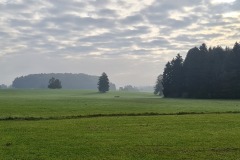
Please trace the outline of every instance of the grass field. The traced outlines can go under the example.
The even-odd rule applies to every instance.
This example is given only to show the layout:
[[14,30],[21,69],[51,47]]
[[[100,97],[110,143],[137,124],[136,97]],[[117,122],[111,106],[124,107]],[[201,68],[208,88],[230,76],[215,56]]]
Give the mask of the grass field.
[[7,160],[41,160],[52,159],[56,160],[95,159],[184,159],[238,159],[240,154],[240,101],[236,100],[200,100],[166,99],[160,98],[149,93],[135,93],[113,92],[102,94],[92,91],[66,90],[0,90],[0,159]]

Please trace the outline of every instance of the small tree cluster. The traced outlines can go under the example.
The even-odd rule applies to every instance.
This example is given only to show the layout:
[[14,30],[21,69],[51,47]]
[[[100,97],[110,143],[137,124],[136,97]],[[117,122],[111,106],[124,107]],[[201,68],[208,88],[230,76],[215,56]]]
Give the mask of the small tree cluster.
[[127,86],[121,87],[119,89],[119,91],[134,92],[139,92],[139,89],[137,87],[130,85],[125,85]]
[[49,83],[48,88],[51,89],[61,89],[62,88],[61,81],[59,79],[55,79],[53,76],[49,81]]
[[7,85],[3,84],[1,86],[0,84],[0,89],[7,89],[9,87]]

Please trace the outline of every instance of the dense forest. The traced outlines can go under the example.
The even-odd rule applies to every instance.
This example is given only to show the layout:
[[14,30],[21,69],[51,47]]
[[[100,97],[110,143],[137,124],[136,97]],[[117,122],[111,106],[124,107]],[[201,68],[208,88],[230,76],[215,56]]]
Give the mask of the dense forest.
[[[49,82],[49,80],[53,77],[60,80],[63,89],[85,89],[97,90],[98,85],[97,87],[99,77],[80,73],[81,74],[63,73],[53,73],[49,74],[31,74],[26,76],[18,77],[13,81],[12,86],[14,88],[48,88]],[[110,90],[116,90],[116,88],[115,84],[111,83],[110,84]]]
[[233,99],[236,98],[240,98],[240,44],[236,42],[233,48],[223,48],[220,46],[209,48],[204,44],[199,47],[195,47],[189,50],[184,61],[179,54],[174,59],[166,64],[162,77],[163,93],[165,97],[173,97],[196,98],[229,98]]

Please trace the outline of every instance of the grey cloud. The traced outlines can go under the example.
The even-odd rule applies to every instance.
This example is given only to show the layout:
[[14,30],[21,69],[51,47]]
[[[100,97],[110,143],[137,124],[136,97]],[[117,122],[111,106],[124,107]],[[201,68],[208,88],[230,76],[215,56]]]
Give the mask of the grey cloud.
[[227,22],[222,20],[217,21],[219,20],[214,20],[211,22],[202,23],[200,24],[204,27],[212,27],[216,26],[214,27],[220,26],[224,27],[225,25],[225,27],[230,24],[231,24],[231,22]]
[[[201,34],[197,32],[190,35],[186,34],[180,35],[174,38],[174,40],[183,43],[181,44],[186,46],[186,48],[190,49],[192,46],[192,44],[199,45],[202,43],[204,43],[206,41],[223,36],[223,34]],[[188,46],[185,45],[188,44]],[[180,49],[179,46],[178,49]],[[189,46],[191,47],[188,47]]]
[[203,4],[203,0],[185,0],[177,1],[161,0],[163,1],[159,1],[158,4],[158,5],[162,7],[162,9],[171,9],[169,10],[174,9],[178,9],[183,7],[187,7],[196,6]]
[[98,6],[96,7],[104,7],[110,3],[110,1],[108,0],[89,0],[89,4],[93,5],[94,7]]
[[142,42],[138,44],[140,47],[151,48],[157,48],[155,47],[159,48],[162,47],[166,47],[170,45],[169,41],[164,38],[160,37],[157,39],[155,39],[148,42]]
[[69,27],[73,26],[81,28],[91,27],[98,28],[106,28],[113,27],[115,26],[115,22],[109,19],[103,18],[97,18],[85,17],[81,17],[70,15],[63,15],[60,17],[55,17],[47,18],[42,22],[44,23],[49,22],[53,23],[57,25],[69,26]]
[[110,40],[110,42],[108,43],[102,43],[96,44],[97,47],[114,49],[119,49],[117,50],[124,48],[130,48],[135,42],[136,44],[136,42],[130,39],[124,38],[115,38],[114,40]]
[[30,21],[28,20],[13,19],[10,19],[9,22],[10,27],[29,27],[30,26],[31,28],[32,25]]
[[80,43],[90,43],[96,47],[106,48],[115,49],[119,49],[129,47],[129,49],[132,45],[137,44],[138,44],[142,41],[140,37],[139,39],[139,36],[144,35],[149,33],[149,28],[147,27],[135,27],[135,29],[133,30],[127,29],[129,30],[119,30],[117,29],[112,32],[105,33],[100,35],[92,36],[81,38],[79,40]]
[[240,34],[240,33],[234,33],[231,35],[227,37],[229,38],[239,40]]
[[156,24],[162,27],[160,29],[160,34],[163,35],[169,35],[174,31],[181,29],[184,29],[195,23],[198,19],[197,17],[186,17],[182,20],[178,20],[170,18],[163,19],[158,21],[159,22],[153,21],[152,23]]
[[117,16],[117,12],[113,10],[109,9],[102,9],[98,11],[98,15],[100,16],[104,16],[105,18],[105,16],[110,17],[116,17]]
[[170,28],[179,29],[186,27],[190,25],[198,19],[190,18],[192,17],[188,18],[190,17],[186,17],[182,20],[178,20],[169,18],[169,19],[165,21],[165,23],[166,25],[172,27]]
[[[145,26],[141,27],[135,27],[135,29],[120,30],[116,29],[111,32],[105,33],[100,35],[84,37],[85,38],[80,38],[79,41],[84,42],[89,42],[94,43],[99,42],[116,43],[117,43],[119,39],[124,39],[128,40],[132,39],[137,40],[132,37],[140,37],[138,36],[143,35],[149,33],[149,27],[144,27]],[[130,37],[132,38],[129,38]]]
[[149,13],[146,15],[147,21],[151,24],[152,24],[160,26],[164,26],[167,25],[163,22],[167,22],[168,18],[167,20],[168,14],[165,13],[161,14],[163,13],[156,14],[158,13],[150,14]]
[[58,0],[51,0],[47,2],[51,3],[51,7],[49,8],[49,12],[56,14],[54,15],[59,14],[70,11],[76,11],[76,10],[85,8],[87,6],[87,2],[81,1],[74,1]]
[[220,4],[213,6],[211,6],[213,12],[218,13],[220,13],[232,11],[239,11],[240,7],[240,0],[236,0],[232,3],[226,4]]
[[239,11],[240,7],[240,0],[235,0],[235,1],[232,6],[232,8],[236,10],[237,11]]
[[9,34],[5,32],[0,31],[0,38],[9,36]]
[[176,41],[183,42],[199,42],[197,41],[201,40],[203,39],[196,37],[198,36],[184,35],[179,35],[181,36],[177,36],[175,39]]
[[173,10],[177,10],[181,11],[184,7],[189,7],[198,6],[203,4],[203,0],[186,0],[172,1],[166,0],[163,0],[159,1],[155,1],[154,5],[152,5],[143,11],[146,13],[150,14],[154,13],[154,14],[158,13],[163,15]]
[[41,30],[46,34],[54,36],[66,36],[70,35],[71,31],[61,28],[60,29],[56,29],[50,28],[51,29],[45,28]]
[[128,53],[131,55],[150,55],[151,53],[152,52],[147,49],[138,49],[136,50],[132,50]]
[[189,13],[188,17],[182,17],[182,19],[180,20],[172,18],[170,18],[172,12],[168,13],[168,10],[167,10],[161,12],[157,12],[152,14],[151,11],[149,14],[149,10],[146,14],[146,16],[149,22],[156,25],[168,27],[166,28],[171,29],[179,29],[184,28],[196,22],[201,17],[196,15],[190,14]]
[[92,43],[101,42],[107,42],[107,43],[112,41],[116,38],[113,33],[107,33],[103,34],[94,36],[87,36],[79,39],[80,42],[88,42]]
[[122,24],[129,25],[139,23],[143,23],[144,21],[143,17],[140,15],[132,15],[134,16],[129,16],[122,20]]
[[14,11],[15,12],[24,10],[28,9],[28,5],[24,4],[18,4],[12,3],[8,3],[4,5],[0,5],[0,9],[3,11],[13,12]]
[[73,47],[66,47],[68,48],[61,50],[64,52],[68,52],[73,54],[77,54],[90,53],[94,51],[97,51],[94,46],[77,46]]
[[130,47],[135,43],[141,40],[139,39],[133,38],[117,37],[116,35],[109,33],[108,34],[104,34],[99,36],[93,36],[82,39],[80,39],[80,43],[85,43],[89,42],[90,43],[96,47],[112,49],[120,49],[124,47]]
[[219,33],[215,34],[217,33],[213,34],[215,33],[209,34],[211,33],[207,34],[198,33],[198,34],[193,35],[196,37],[198,37],[204,40],[210,40],[215,38],[220,37],[224,35],[224,33]]
[[117,36],[124,37],[134,36],[138,36],[149,33],[149,28],[147,27],[136,27],[133,29],[127,29],[123,31],[118,32]]

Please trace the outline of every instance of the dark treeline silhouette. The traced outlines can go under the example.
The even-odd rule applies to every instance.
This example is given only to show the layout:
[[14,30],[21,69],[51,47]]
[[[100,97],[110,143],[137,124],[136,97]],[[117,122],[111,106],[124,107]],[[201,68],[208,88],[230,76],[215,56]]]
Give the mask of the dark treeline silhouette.
[[[52,73],[50,74],[31,74],[29,75],[16,78],[13,82],[12,85],[13,88],[45,88],[47,89],[49,84],[49,80],[53,77],[56,79],[58,79],[61,81],[61,85],[63,89],[81,89],[92,90],[96,90],[98,89],[98,85],[97,85],[99,77],[100,76],[94,76],[81,73],[80,74],[64,73]],[[116,90],[116,88],[115,84],[111,83],[110,84],[110,90]]]
[[232,98],[230,99],[240,98],[240,44],[236,42],[233,48],[231,49],[227,47],[224,49],[219,46],[211,48],[207,48],[206,44],[202,44],[199,48],[196,47],[189,50],[184,61],[179,54],[171,61],[167,63],[164,70],[162,82],[163,88],[163,93],[165,97],[173,97],[196,98]]

